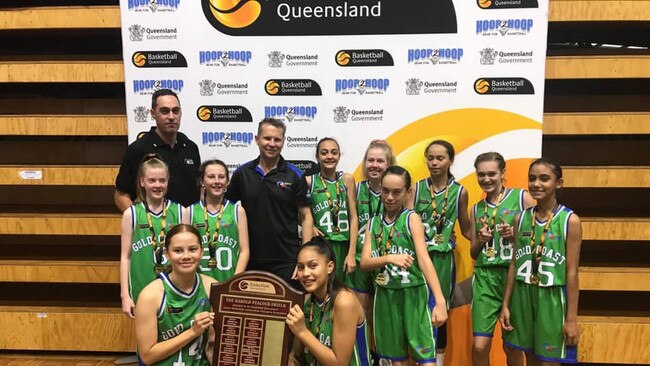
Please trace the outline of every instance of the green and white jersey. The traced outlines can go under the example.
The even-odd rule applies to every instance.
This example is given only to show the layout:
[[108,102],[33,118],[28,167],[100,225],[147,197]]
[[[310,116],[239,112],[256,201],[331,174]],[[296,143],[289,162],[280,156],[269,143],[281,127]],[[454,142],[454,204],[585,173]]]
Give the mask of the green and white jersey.
[[[199,268],[199,272],[215,279],[219,282],[223,282],[232,277],[235,273],[240,251],[238,228],[238,217],[237,213],[239,205],[226,200],[220,211],[215,213],[207,211],[207,223],[209,227],[210,236],[208,238],[205,216],[205,207],[202,201],[194,203],[190,208],[190,223],[197,228],[202,238],[203,254]],[[215,252],[216,268],[210,268],[207,263],[210,256],[210,249],[208,243],[214,239],[217,223],[217,219],[219,219],[219,231],[217,239]]]
[[381,215],[383,212],[383,205],[381,201],[381,196],[380,192],[374,192],[370,187],[370,183],[368,180],[357,183],[357,195],[356,199],[359,228],[359,233],[357,239],[357,244],[356,259],[359,263],[361,259],[361,254],[365,238],[365,234],[369,221],[376,215]]
[[475,220],[475,231],[480,231],[483,225],[480,219],[485,218],[488,225],[494,221],[493,232],[493,239],[489,245],[495,247],[496,255],[490,258],[486,254],[485,246],[479,254],[475,264],[476,267],[490,267],[494,266],[503,267],[507,267],[512,259],[513,247],[512,239],[505,239],[501,238],[499,233],[495,226],[502,224],[502,221],[514,227],[516,215],[523,211],[524,203],[524,190],[517,188],[512,188],[505,191],[501,201],[495,204],[484,199],[475,204],[473,208],[473,212]]
[[[304,310],[306,316],[305,323],[307,327],[320,343],[331,349],[333,342],[333,304],[328,300],[321,304],[312,294],[307,299]],[[355,337],[355,342],[352,355],[348,366],[371,366],[371,359],[368,340],[368,334],[365,320],[361,325],[357,325]],[[313,356],[305,346],[304,352],[307,365],[322,365]],[[311,323],[309,318],[311,313]]]
[[[437,214],[434,218],[433,212],[432,199],[430,190],[431,182],[430,178],[426,178],[417,182],[415,190],[415,201],[414,210],[421,217],[425,230],[425,237],[428,251],[450,252],[455,247],[455,243],[451,242],[450,238],[456,221],[458,216],[458,206],[463,186],[454,180],[450,179],[446,188],[439,192],[434,192],[434,196]],[[440,233],[437,232],[436,217],[440,214],[446,206],[444,217],[442,219],[442,228]],[[442,235],[442,241],[437,244],[435,239],[437,233]],[[447,203],[445,207],[445,195]]]
[[[311,180],[310,193],[312,202],[311,207],[315,225],[325,236],[329,241],[349,242],[349,221],[347,195],[346,187],[343,181],[343,173],[338,171],[336,180],[332,181],[325,178],[321,179],[321,172],[312,175]],[[337,225],[339,232],[335,234],[333,215],[338,204],[338,208]],[[333,207],[330,207],[329,201],[327,197],[327,192],[329,193]],[[337,183],[339,187],[340,195],[337,191]]]
[[[371,243],[372,257],[378,257],[388,254],[408,254],[416,259],[416,256],[414,244],[409,227],[409,216],[415,213],[411,210],[404,208],[393,222],[389,223],[384,220],[383,215],[379,215],[372,218],[370,224]],[[407,269],[388,264],[382,272],[381,270],[375,275],[375,279],[378,286],[393,289],[399,289],[417,286],[426,284],[425,278],[418,264],[417,260],[414,260],[413,264]],[[386,248],[388,242],[390,247]]]
[[[190,293],[186,293],[174,286],[167,274],[163,272],[159,276],[163,283],[164,293],[158,313],[158,342],[169,340],[191,328],[196,314],[210,310],[211,306],[200,276],[197,272],[195,286]],[[177,352],[165,359],[154,364],[158,366],[198,366],[209,365],[209,361],[204,353],[207,340],[207,329],[203,334],[193,340]]]
[[[566,285],[566,241],[568,230],[569,218],[574,212],[563,205],[559,205],[551,221],[545,237],[542,253],[538,267],[539,283],[540,287],[561,286]],[[523,211],[517,226],[517,250],[515,254],[515,275],[517,280],[530,284],[535,250],[531,246],[531,229],[532,213],[538,207],[534,206]],[[539,245],[547,222],[542,222],[536,219],[534,228],[535,246]]]
[[[129,281],[129,293],[134,302],[137,302],[138,297],[143,288],[157,278],[154,268],[155,262],[153,240],[147,217],[147,210],[145,206],[142,202],[138,202],[130,207],[132,219],[132,246],[130,256]],[[166,208],[165,231],[165,237],[173,226],[177,225],[181,222],[182,208],[180,204],[167,200]],[[155,213],[150,213],[153,228],[153,232],[156,237],[158,246],[166,239],[160,235],[161,231],[163,212]],[[163,255],[163,264],[167,263],[167,258]]]

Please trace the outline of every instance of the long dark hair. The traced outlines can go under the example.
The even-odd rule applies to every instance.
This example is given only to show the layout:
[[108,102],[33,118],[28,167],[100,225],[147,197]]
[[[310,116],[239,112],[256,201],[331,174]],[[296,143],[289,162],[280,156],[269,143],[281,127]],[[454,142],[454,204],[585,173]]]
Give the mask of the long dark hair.
[[[313,248],[320,254],[325,257],[326,261],[336,263],[335,255],[330,243],[325,238],[317,236],[310,241],[304,244],[300,249],[300,251],[309,248]],[[348,288],[336,278],[336,269],[328,275],[327,288],[327,292],[330,297],[330,303],[334,304],[336,296],[341,289],[346,289]]]

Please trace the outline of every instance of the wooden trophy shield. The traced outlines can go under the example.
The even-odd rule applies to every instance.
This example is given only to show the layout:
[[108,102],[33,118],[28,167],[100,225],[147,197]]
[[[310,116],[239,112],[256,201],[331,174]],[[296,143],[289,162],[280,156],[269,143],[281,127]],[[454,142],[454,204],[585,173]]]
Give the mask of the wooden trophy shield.
[[247,271],[233,277],[226,282],[212,285],[210,293],[210,299],[215,315],[214,327],[216,333],[212,366],[271,366],[286,365],[291,348],[292,335],[285,321],[290,308],[295,305],[304,306],[304,294],[294,289],[278,276],[264,271]]

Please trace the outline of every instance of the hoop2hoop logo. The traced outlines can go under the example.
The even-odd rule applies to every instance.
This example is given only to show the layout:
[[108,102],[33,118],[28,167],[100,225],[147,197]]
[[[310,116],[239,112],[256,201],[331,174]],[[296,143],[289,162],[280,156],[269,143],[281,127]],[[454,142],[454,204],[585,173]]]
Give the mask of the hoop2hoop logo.
[[243,28],[247,27],[256,21],[260,15],[261,11],[261,4],[256,0],[209,0],[208,2],[211,14],[221,24],[230,28]]
[[[359,0],[355,1],[323,0],[317,2],[300,0],[201,0],[204,15],[210,24],[220,32],[233,36],[273,36],[296,35],[350,35],[373,34],[420,34],[457,33],[457,20],[453,0],[409,0],[408,2],[391,0]],[[395,21],[398,19],[408,19],[408,22]]]

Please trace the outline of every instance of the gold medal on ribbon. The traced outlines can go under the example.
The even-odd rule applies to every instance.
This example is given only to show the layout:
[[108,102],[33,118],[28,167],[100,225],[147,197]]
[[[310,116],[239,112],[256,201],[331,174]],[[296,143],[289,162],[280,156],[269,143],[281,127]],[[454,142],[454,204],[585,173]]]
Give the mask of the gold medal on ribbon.
[[533,285],[538,285],[540,281],[540,279],[539,274],[535,273],[533,273],[532,275],[531,273],[529,280],[530,278],[530,283]]
[[444,240],[444,238],[442,234],[435,234],[434,237],[434,242],[439,245],[440,244],[442,244]]
[[209,268],[215,268],[217,265],[217,260],[213,257],[212,257],[207,260],[207,264]]
[[387,275],[383,273],[380,273],[376,276],[375,281],[378,285],[383,286],[387,285],[389,281],[389,279]]
[[165,265],[158,263],[154,265],[154,270],[156,274],[160,274],[160,273],[164,272],[165,268]]
[[334,226],[332,230],[333,234],[339,234],[341,231],[339,227],[335,226]]
[[496,249],[493,247],[487,247],[486,250],[485,255],[489,258],[494,258],[496,255]]

